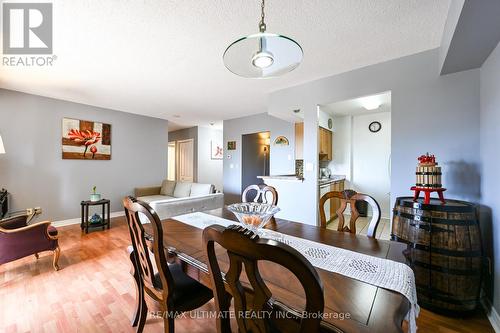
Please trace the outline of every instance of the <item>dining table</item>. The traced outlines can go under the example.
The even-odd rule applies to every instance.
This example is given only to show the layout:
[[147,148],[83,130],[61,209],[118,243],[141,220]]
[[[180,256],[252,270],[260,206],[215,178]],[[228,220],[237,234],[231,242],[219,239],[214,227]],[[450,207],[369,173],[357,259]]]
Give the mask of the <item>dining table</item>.
[[[397,292],[372,285],[352,278],[315,267],[322,282],[324,293],[324,313],[320,331],[343,332],[403,332],[403,321],[410,308],[410,303],[406,297]],[[332,230],[302,223],[275,218],[265,228],[284,234],[372,256],[405,263],[405,257],[403,253],[406,248],[405,244],[397,242],[372,238],[366,236]],[[191,277],[210,288],[212,287],[208,267],[208,259],[202,239],[203,230],[180,221],[173,217],[161,221],[163,231],[164,247],[182,263],[184,271]],[[275,299],[293,309],[303,310],[305,304],[304,293],[299,281],[290,272],[272,263],[259,264],[259,271]],[[225,208],[221,208],[202,212],[214,216],[214,222],[219,217],[239,223],[234,215]],[[216,252],[219,261],[227,263],[227,253],[220,247]],[[145,233],[152,235],[151,224],[144,224]]]

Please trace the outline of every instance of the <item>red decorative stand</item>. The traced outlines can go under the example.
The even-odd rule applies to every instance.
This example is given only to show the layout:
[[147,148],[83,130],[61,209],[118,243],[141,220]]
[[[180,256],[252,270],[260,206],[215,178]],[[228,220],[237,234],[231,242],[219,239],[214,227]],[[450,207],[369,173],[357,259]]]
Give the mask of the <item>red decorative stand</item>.
[[446,202],[444,198],[443,192],[447,190],[444,188],[423,188],[414,186],[410,189],[415,192],[414,193],[413,201],[416,201],[419,197],[421,191],[423,191],[425,194],[424,200],[424,204],[430,204],[430,194],[433,192],[437,192],[438,194],[439,199],[443,205],[444,204],[447,203]]

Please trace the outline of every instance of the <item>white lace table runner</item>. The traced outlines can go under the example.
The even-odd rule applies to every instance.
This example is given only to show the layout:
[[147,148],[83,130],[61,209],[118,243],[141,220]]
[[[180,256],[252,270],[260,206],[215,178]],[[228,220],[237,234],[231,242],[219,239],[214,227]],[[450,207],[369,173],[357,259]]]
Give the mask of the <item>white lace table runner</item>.
[[[349,277],[375,286],[395,291],[405,296],[410,301],[410,309],[406,316],[409,323],[409,333],[415,333],[417,329],[416,324],[416,318],[419,312],[414,275],[410,267],[404,264],[387,259],[375,257],[328,245],[284,234],[270,230],[264,229],[260,232],[259,237],[271,239],[285,243],[303,254],[314,267]],[[199,212],[187,214],[173,217],[172,218],[186,224],[202,229],[214,224],[218,224],[226,227],[233,224],[238,224],[238,222]]]

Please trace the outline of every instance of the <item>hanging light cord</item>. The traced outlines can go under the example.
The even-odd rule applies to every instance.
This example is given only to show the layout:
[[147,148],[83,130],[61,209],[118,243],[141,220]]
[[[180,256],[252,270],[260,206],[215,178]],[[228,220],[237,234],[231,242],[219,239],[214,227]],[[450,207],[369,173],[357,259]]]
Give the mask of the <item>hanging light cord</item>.
[[265,17],[265,11],[264,13],[265,4],[265,0],[262,0],[261,7],[261,20],[259,24],[259,29],[261,33],[264,33],[266,30],[266,25],[264,21]]

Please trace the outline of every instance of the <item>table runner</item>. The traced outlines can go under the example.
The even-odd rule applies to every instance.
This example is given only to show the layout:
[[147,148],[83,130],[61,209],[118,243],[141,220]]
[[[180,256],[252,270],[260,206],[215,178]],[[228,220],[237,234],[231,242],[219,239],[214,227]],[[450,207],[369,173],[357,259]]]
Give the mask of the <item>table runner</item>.
[[[380,258],[296,237],[263,228],[259,233],[259,237],[271,239],[285,243],[301,253],[313,266],[327,271],[339,274],[379,287],[397,292],[405,296],[410,301],[410,309],[405,318],[409,324],[409,333],[415,333],[417,329],[416,322],[419,313],[414,274],[409,266],[389,259]],[[171,218],[199,229],[203,229],[213,224],[218,224],[225,227],[239,223],[237,222],[200,212],[196,212],[173,217]]]

